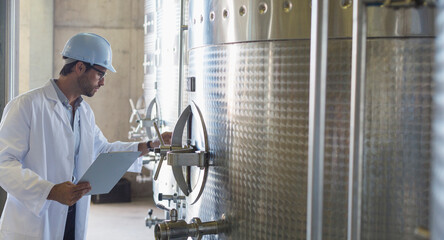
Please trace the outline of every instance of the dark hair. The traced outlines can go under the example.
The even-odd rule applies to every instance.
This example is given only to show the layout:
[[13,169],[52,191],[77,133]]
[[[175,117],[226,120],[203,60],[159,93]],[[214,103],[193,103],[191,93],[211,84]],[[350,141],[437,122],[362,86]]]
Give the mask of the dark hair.
[[[80,61],[78,60],[75,61],[71,63],[67,64],[64,65],[60,72],[60,75],[65,76],[72,72],[72,68]],[[91,68],[91,64],[83,62],[86,67],[86,71],[87,71]],[[68,58],[64,56],[63,57],[64,60]]]

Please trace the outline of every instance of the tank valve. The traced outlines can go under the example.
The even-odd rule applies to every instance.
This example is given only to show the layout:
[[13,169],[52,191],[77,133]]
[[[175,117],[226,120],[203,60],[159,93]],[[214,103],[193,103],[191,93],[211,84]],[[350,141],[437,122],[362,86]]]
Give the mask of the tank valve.
[[[181,239],[185,240],[189,237],[199,240],[205,235],[214,234],[218,234],[226,232],[227,226],[226,220],[222,216],[222,219],[217,221],[203,222],[198,218],[193,218],[188,224],[183,220],[177,220],[177,218],[171,217],[171,221],[166,221],[162,223],[156,224],[154,231],[156,240],[160,240]],[[177,210],[173,209],[170,214],[171,216],[175,216],[173,212]]]
[[159,193],[158,196],[158,201],[168,200],[168,201],[172,200],[175,203],[179,202],[177,201],[185,200],[185,196],[180,196],[176,193],[173,195],[165,195],[161,193]]
[[150,228],[155,225],[161,223],[165,221],[164,219],[158,219],[156,216],[153,218],[152,219],[153,209],[151,209],[148,211],[148,215],[145,219],[146,227],[149,227]]

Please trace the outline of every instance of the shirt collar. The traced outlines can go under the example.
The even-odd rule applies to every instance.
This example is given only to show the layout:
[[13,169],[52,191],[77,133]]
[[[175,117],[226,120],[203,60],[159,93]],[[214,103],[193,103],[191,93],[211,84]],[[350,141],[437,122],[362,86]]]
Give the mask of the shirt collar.
[[[57,95],[59,99],[62,103],[63,105],[67,107],[71,105],[69,105],[69,101],[68,99],[60,89],[56,83],[57,79],[51,79],[51,82],[53,86],[56,91]],[[80,104],[83,100],[83,99],[80,95],[76,100],[74,104],[74,107],[77,108],[81,105]]]

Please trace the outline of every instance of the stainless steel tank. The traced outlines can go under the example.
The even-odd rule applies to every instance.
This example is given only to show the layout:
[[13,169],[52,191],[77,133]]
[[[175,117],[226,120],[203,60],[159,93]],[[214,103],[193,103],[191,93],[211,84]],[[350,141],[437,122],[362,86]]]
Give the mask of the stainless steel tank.
[[368,8],[368,31],[365,87],[364,100],[363,159],[361,239],[418,239],[414,232],[419,228],[429,228],[429,222],[431,142],[432,98],[434,87],[432,79],[434,48],[434,9],[428,8],[396,9]]
[[431,142],[432,96],[433,91],[432,70],[434,43],[433,38],[414,38],[410,39],[376,39],[368,41],[368,72],[366,81],[365,114],[365,134],[362,221],[362,239],[416,239],[413,235],[417,227],[429,227],[430,165],[431,153]]
[[[144,28],[145,35],[144,40],[145,44],[144,51],[144,80],[143,87],[146,106],[155,99],[156,103],[150,116],[145,116],[149,119],[157,117],[159,121],[159,127],[161,131],[171,131],[174,127],[176,121],[180,111],[179,100],[180,93],[179,88],[179,55],[180,43],[179,38],[180,36],[181,0],[146,0],[145,5]],[[159,179],[153,182],[153,197],[156,204],[169,208],[177,206],[169,200],[159,200],[158,196],[160,192],[165,195],[172,195],[177,192],[177,186],[172,175],[169,174],[172,168],[164,164],[163,168],[159,174]],[[151,163],[145,166],[154,171],[157,169],[158,162],[154,163],[156,164]],[[150,127],[147,131],[151,131],[152,137],[157,137],[154,128]]]
[[144,26],[144,60],[143,64],[144,68],[144,80],[143,84],[144,96],[145,103],[149,103],[153,99],[156,97],[156,88],[157,82],[156,76],[157,71],[156,50],[156,42],[157,38],[156,27],[156,1],[145,1],[145,5]]
[[162,120],[166,126],[173,127],[179,114],[179,78],[178,74],[179,70],[179,33],[178,33],[180,21],[180,1],[176,0],[160,0],[156,2],[156,31],[157,35],[156,44],[156,52],[157,70],[156,74],[157,86],[157,97],[159,101],[159,105]]
[[[189,97],[201,107],[208,127],[210,148],[215,166],[211,168],[208,182],[200,203],[187,207],[187,217],[198,216],[204,221],[215,220],[225,214],[231,225],[232,232],[218,237],[224,239],[306,239],[307,215],[307,173],[309,99],[310,23],[311,10],[309,1],[210,1],[206,4],[199,4],[195,1],[190,1],[189,40],[189,76],[196,77],[196,92]],[[326,140],[326,182],[324,235],[334,239],[345,239],[347,232],[347,159],[348,136],[351,35],[351,9],[342,9],[338,3],[331,8],[334,18],[330,34],[332,38],[329,44],[330,72],[328,84],[328,110]],[[206,239],[219,239],[213,236]]]
[[[196,92],[187,92],[183,89],[183,104],[195,102],[201,110],[208,130],[211,162],[207,184],[199,201],[186,207],[187,220],[198,216],[203,221],[214,221],[224,215],[230,224],[230,233],[208,236],[204,239],[306,239],[307,223],[307,176],[309,108],[310,20],[311,10],[310,1],[258,0],[193,1],[189,1],[188,29],[188,72],[183,80],[195,77]],[[428,9],[394,9],[368,8],[367,68],[365,98],[365,135],[362,196],[362,239],[414,239],[414,229],[419,226],[428,227],[430,179],[431,97],[433,86],[431,79],[434,27],[434,12]],[[352,34],[352,9],[349,1],[338,1],[329,2],[329,23],[327,97],[325,136],[325,156],[323,212],[323,239],[347,239],[350,107],[350,85]],[[193,142],[199,145],[200,135],[191,133]]]
[[146,103],[157,97],[158,105],[163,124],[168,129],[173,128],[179,114],[180,107],[179,104],[179,54],[180,42],[179,38],[180,34],[179,30],[181,13],[181,0],[147,0],[145,3],[145,21],[144,25],[145,33],[145,42],[144,69],[145,77],[143,86],[144,90],[144,95]]

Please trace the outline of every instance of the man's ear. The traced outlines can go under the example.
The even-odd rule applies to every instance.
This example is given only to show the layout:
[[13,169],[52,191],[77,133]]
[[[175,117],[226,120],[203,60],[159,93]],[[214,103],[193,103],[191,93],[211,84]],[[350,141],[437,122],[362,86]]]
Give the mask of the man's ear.
[[78,74],[81,74],[85,72],[86,71],[86,67],[84,63],[80,61],[76,63],[74,71]]

